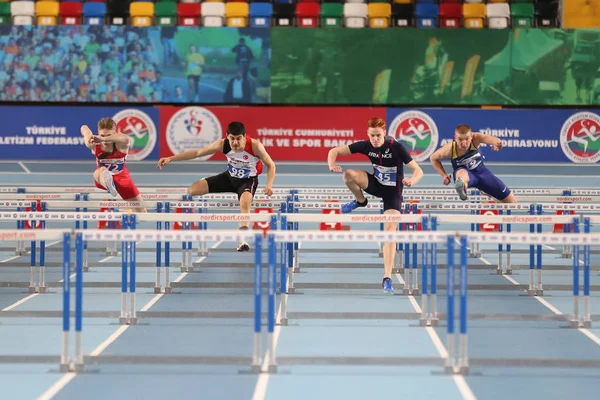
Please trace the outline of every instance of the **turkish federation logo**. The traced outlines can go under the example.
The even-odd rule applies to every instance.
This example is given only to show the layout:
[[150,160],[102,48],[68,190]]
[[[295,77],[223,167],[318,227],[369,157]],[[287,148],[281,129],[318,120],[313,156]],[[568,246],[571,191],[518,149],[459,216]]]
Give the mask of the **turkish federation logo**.
[[132,139],[132,144],[129,149],[127,159],[137,161],[145,159],[153,150],[157,141],[157,129],[152,119],[144,112],[134,109],[126,109],[119,112],[113,116],[117,128],[121,133],[126,134]]
[[560,143],[564,154],[572,161],[576,163],[596,163],[600,158],[600,117],[596,114],[592,112],[580,112],[571,116],[563,125],[560,134]]
[[[201,107],[186,107],[176,112],[171,118],[168,123],[166,131],[166,137],[168,146],[171,152],[176,154],[193,149],[197,149],[205,147],[222,137],[222,130],[220,122],[216,116],[208,109]],[[197,158],[204,161],[213,155],[208,155]]]
[[437,148],[439,135],[437,126],[431,117],[422,111],[411,110],[402,113],[395,117],[390,125],[389,132],[392,135],[406,148],[409,153],[417,162],[426,161]]

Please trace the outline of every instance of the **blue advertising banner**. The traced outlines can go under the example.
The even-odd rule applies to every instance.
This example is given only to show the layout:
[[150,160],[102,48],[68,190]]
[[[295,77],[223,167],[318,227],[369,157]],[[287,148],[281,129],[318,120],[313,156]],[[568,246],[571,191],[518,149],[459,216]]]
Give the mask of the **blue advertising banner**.
[[482,145],[481,151],[488,162],[501,162],[596,163],[600,157],[600,117],[594,110],[520,109],[485,110],[479,109],[421,109],[387,108],[388,133],[398,138],[418,162],[427,162],[432,153],[440,147],[453,139],[454,131],[459,124],[468,124],[474,132],[479,132],[502,138],[503,150],[494,153],[490,147]]
[[38,106],[34,107],[12,106],[2,106],[0,110],[0,118],[3,122],[0,134],[0,158],[14,160],[89,160],[93,163],[94,157],[84,144],[84,140],[80,132],[80,126],[87,125],[95,134],[97,130],[97,123],[101,118],[110,117],[114,119],[119,130],[133,138],[133,143],[128,156],[128,161],[134,161],[158,158],[158,124],[159,112],[158,108],[146,107],[127,108],[123,107],[106,107]]

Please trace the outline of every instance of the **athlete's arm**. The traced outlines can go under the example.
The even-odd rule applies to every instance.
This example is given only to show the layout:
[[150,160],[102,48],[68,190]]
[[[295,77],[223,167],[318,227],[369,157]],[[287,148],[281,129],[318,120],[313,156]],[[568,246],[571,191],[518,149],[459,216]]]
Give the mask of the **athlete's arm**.
[[114,143],[118,151],[127,152],[131,144],[131,139],[127,134],[116,133],[118,134],[113,134],[109,136],[101,137],[103,136],[97,136],[100,142],[109,143]]
[[450,142],[440,148],[433,153],[430,158],[430,162],[437,172],[443,177],[447,176],[446,172],[441,161],[446,158],[451,158],[451,152],[452,142]]
[[272,193],[272,188],[275,176],[276,168],[275,163],[267,152],[263,144],[259,141],[253,138],[252,143],[253,152],[256,156],[260,158],[260,159],[268,169],[267,177],[267,181],[265,187],[263,191],[267,196],[271,196],[273,192]]
[[336,165],[337,156],[344,156],[351,155],[352,153],[348,145],[343,145],[345,146],[341,146],[333,148],[328,152],[328,164],[330,171],[335,172],[342,172],[342,168]]
[[162,169],[162,167],[174,161],[183,161],[214,154],[218,152],[223,150],[224,139],[220,139],[201,149],[197,149],[191,150],[169,157],[161,158],[156,167]]
[[417,184],[422,178],[424,174],[421,168],[415,160],[413,160],[406,164],[412,171],[412,174],[410,178],[404,178],[402,183],[406,186],[413,186]]
[[472,134],[472,141],[477,148],[479,144],[484,143],[490,145],[494,151],[499,151],[502,147],[502,143],[501,139],[494,136],[489,135],[476,132]]
[[84,142],[85,146],[92,150],[94,149],[96,145],[93,141],[92,139],[94,135],[87,125],[82,125],[80,129],[81,134],[84,138]]

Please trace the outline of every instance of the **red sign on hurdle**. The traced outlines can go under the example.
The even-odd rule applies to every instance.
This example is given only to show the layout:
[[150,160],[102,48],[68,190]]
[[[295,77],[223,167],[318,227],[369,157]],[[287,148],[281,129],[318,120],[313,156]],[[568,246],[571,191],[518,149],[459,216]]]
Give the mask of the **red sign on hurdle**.
[[[180,222],[174,221],[172,224],[172,229],[175,230],[182,230],[183,224],[184,223]],[[183,212],[183,208],[176,208],[175,211],[176,214],[182,214]],[[193,224],[192,222],[192,229],[198,229],[198,225],[194,222]],[[191,211],[192,215],[194,212],[193,208]],[[187,212],[188,214],[190,213],[188,212]]]
[[[36,224],[35,228],[32,227],[31,222],[33,221],[24,220],[24,225],[25,229],[37,229],[41,229],[41,221],[36,221]],[[41,200],[36,200],[36,212],[41,212]],[[26,209],[25,207],[25,212],[30,212],[31,210],[32,212],[31,207],[27,207]]]
[[[97,229],[107,229],[108,227],[108,222],[110,221],[98,221]],[[121,221],[117,221],[117,229],[122,229],[122,226]],[[99,211],[102,212],[107,212],[110,210],[107,208],[100,208]]]
[[[321,222],[319,226],[319,230],[335,230],[339,231],[344,229],[341,222]],[[335,209],[322,209],[321,214],[329,215],[332,214],[341,214],[341,208],[337,208]],[[325,200],[326,203],[339,203],[339,200]]]
[[[253,223],[253,230],[262,230],[264,235],[270,230],[271,226],[271,225],[270,221],[260,222],[257,221]],[[270,214],[274,213],[274,209],[273,208],[263,207],[255,207],[254,209],[254,213],[257,214]]]
[[[421,201],[417,200],[411,200],[408,202],[410,205],[408,214],[414,214],[414,210],[417,209],[417,215],[423,214],[422,210],[417,208],[417,204]],[[414,224],[406,224],[406,230],[413,230],[413,228]],[[422,231],[422,223],[418,223],[417,226],[417,231]]]

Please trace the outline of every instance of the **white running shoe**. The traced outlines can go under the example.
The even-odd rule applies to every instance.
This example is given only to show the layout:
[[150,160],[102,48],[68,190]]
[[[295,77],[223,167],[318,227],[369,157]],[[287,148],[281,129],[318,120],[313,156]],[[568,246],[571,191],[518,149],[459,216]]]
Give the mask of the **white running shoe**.
[[238,252],[249,251],[250,248],[247,242],[244,241],[240,241],[242,242],[239,242],[237,249]]
[[108,192],[115,198],[118,194],[115,186],[114,183],[112,175],[107,169],[103,173],[103,178]]

